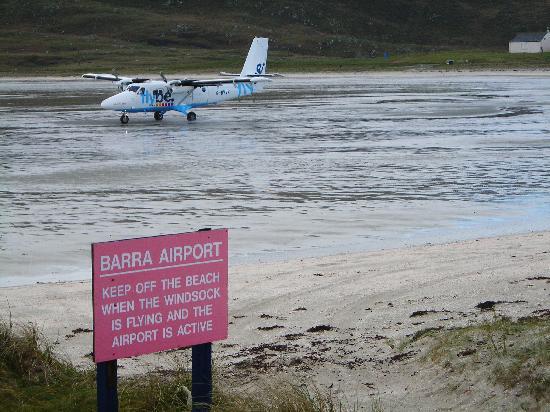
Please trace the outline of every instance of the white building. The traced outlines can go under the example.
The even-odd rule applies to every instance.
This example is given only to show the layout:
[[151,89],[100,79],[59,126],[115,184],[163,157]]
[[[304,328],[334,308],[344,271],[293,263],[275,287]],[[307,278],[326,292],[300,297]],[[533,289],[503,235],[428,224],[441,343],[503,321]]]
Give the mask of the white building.
[[546,32],[534,33],[521,33],[517,34],[515,38],[510,41],[509,46],[509,53],[537,53],[550,52],[550,30]]

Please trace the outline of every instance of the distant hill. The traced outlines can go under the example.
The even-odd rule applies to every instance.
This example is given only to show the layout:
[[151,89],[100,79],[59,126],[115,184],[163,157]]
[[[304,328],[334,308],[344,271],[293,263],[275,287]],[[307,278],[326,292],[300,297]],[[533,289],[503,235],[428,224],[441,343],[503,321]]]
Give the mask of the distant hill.
[[[51,64],[68,59],[92,60],[103,52],[109,54],[132,47],[139,51],[154,47],[181,48],[197,50],[247,49],[251,38],[257,34],[271,38],[271,50],[304,55],[346,57],[367,57],[372,50],[387,50],[393,53],[463,48],[505,51],[509,40],[517,31],[543,31],[550,22],[550,9],[548,0],[348,0],[337,1],[308,0],[302,1],[276,0],[160,0],[156,1],[136,0],[1,0],[0,7],[1,68],[14,64],[21,66]],[[13,57],[12,62],[4,60],[9,54]]]

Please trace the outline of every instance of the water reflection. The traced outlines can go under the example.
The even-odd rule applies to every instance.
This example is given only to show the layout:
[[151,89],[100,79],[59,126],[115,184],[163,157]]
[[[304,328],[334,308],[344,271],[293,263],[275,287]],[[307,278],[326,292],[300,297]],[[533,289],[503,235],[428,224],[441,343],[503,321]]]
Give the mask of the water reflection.
[[99,110],[99,102],[113,91],[109,84],[75,81],[7,81],[0,83],[0,198],[2,214],[0,221],[0,283],[89,277],[89,243],[95,241],[193,230],[202,227],[230,227],[232,263],[237,263],[362,250],[550,227],[548,158],[550,154],[549,131],[545,116],[550,98],[550,78],[542,76],[410,75],[297,76],[274,81],[270,92],[255,98],[198,111],[199,121],[188,124],[183,116],[170,112],[160,124],[150,116],[132,115],[129,126],[120,126],[116,113]]

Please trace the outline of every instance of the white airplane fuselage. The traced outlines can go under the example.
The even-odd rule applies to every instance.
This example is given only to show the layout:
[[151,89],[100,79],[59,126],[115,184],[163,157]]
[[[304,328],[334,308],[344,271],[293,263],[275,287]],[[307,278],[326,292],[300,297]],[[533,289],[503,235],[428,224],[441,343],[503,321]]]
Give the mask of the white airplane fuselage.
[[187,78],[176,80],[169,80],[161,73],[162,80],[154,80],[143,78],[119,77],[118,74],[92,73],[83,74],[82,78],[111,81],[117,84],[121,92],[104,100],[101,104],[101,108],[121,112],[120,121],[125,125],[129,120],[128,113],[147,112],[153,112],[155,120],[159,121],[163,119],[164,114],[169,111],[176,111],[186,115],[188,121],[194,121],[197,117],[192,109],[252,95],[263,90],[265,85],[270,82],[270,78],[279,74],[266,74],[268,46],[268,38],[255,37],[252,42],[242,70],[240,74],[220,73],[221,76],[228,76],[232,78],[196,79]]
[[158,112],[163,113],[173,110],[183,113],[187,113],[192,109],[243,97],[262,91],[267,79],[259,78],[246,83],[238,82],[200,87],[172,85],[163,81],[148,81],[141,83],[132,83],[123,91],[104,100],[101,104],[102,108],[126,113],[147,112]]

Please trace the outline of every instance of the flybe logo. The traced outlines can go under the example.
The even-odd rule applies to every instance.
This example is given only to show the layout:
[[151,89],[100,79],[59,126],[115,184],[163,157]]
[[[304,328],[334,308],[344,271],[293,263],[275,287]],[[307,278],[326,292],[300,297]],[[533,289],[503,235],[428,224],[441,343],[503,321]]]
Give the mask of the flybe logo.
[[146,89],[141,96],[141,103],[151,106],[170,106],[174,104],[174,99],[172,98],[171,91],[169,90],[165,92],[161,89],[157,90],[153,90],[152,93]]
[[152,94],[148,91],[146,90],[141,96],[141,103],[144,104],[152,105],[156,100]]
[[259,63],[256,67],[256,74],[263,74],[264,68],[265,70],[266,63]]

